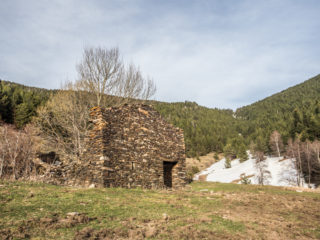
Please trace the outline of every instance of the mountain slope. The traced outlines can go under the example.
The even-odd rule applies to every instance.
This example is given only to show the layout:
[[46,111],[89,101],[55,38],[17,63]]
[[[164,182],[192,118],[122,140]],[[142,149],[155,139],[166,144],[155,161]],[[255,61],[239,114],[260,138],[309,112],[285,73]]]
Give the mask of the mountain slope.
[[296,134],[301,135],[304,139],[302,140],[309,139],[314,140],[315,138],[319,138],[320,126],[320,104],[320,75],[318,75],[302,83],[281,92],[273,95],[250,105],[237,109],[235,114],[237,118],[247,122],[242,130],[243,135],[250,140],[255,140],[259,135],[263,137],[267,144],[270,135],[272,131],[277,130],[283,135],[285,141],[290,137],[295,137]]
[[228,110],[212,109],[197,105],[195,102],[187,102],[174,103],[154,102],[153,105],[157,111],[170,122],[174,125],[183,129],[185,136],[185,141],[187,152],[187,156],[197,156],[206,154],[213,151],[221,152],[228,139],[237,136],[239,128],[237,120],[233,116],[233,110]]

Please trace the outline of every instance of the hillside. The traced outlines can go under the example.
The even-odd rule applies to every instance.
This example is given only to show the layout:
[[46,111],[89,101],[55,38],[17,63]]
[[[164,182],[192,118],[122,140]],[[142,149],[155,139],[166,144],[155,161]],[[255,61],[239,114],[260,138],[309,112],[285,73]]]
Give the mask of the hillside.
[[[183,129],[185,136],[186,151],[187,155],[193,157],[206,154],[213,151],[221,152],[228,138],[237,135],[237,121],[233,117],[233,110],[228,110],[212,109],[200,106],[193,102],[169,103],[154,101],[148,102],[154,106],[157,111],[172,124]],[[32,117],[36,115],[37,106],[44,105],[51,95],[56,93],[58,90],[50,90],[30,87],[6,81],[0,80],[0,120],[9,123],[14,124],[18,127],[22,127],[31,121]]]
[[234,119],[232,110],[228,110],[212,109],[200,106],[194,102],[186,102],[182,103],[175,103],[153,102],[155,109],[159,111],[161,115],[174,125],[183,129],[185,136],[185,141],[187,152],[187,156],[193,157],[194,156],[204,155],[213,151],[222,152],[224,146],[229,138],[236,137],[240,131],[238,121]]
[[319,193],[305,192],[298,192],[278,187],[266,187],[247,185],[212,183],[194,183],[188,188],[184,190],[174,191],[110,188],[90,189],[56,186],[38,183],[6,182],[0,181],[0,239],[129,239],[256,239],[320,239],[320,229],[318,224],[320,217],[318,211],[320,207]]
[[[320,139],[320,75],[315,77],[295,86],[250,105],[237,109],[235,113],[231,110],[217,109],[208,108],[201,106],[194,102],[187,102],[170,103],[155,101],[149,101],[160,113],[163,117],[176,126],[183,129],[185,136],[186,152],[188,157],[197,157],[212,152],[223,152],[225,146],[229,143],[234,148],[245,150],[244,144],[248,150],[250,142],[260,142],[264,152],[270,152],[269,138],[271,133],[275,130],[280,132],[285,143],[290,138],[295,138],[298,136],[302,141]],[[45,104],[51,95],[56,93],[57,91],[29,87],[1,80],[0,89],[0,120],[14,124],[18,127],[22,127],[32,119],[36,114],[37,107]]]
[[6,81],[0,79],[0,121],[3,121],[7,123],[14,124],[18,127],[22,127],[26,124],[30,122],[33,116],[35,116],[37,107],[45,103],[49,99],[50,95],[56,92],[56,90],[50,90],[33,87],[30,87],[15,83]]
[[242,130],[243,135],[249,140],[255,140],[258,136],[262,136],[267,146],[268,139],[272,131],[277,130],[282,134],[285,142],[287,141],[289,137],[294,137],[301,134],[302,140],[308,139],[313,140],[320,137],[320,84],[320,75],[318,75],[302,83],[287,89],[250,105],[237,109],[235,114],[238,120],[239,119],[247,121],[246,125]]

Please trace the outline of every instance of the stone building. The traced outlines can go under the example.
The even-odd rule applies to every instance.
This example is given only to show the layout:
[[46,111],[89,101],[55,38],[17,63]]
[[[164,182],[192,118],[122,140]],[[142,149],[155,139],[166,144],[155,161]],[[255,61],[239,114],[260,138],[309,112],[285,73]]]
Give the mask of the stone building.
[[130,188],[134,187],[151,188],[178,188],[183,187],[186,183],[185,148],[183,131],[166,122],[159,113],[149,106],[140,104],[138,105],[127,105],[105,109],[98,107],[93,108],[91,112],[91,120],[94,126],[90,131],[88,139],[87,149],[84,155],[83,159],[88,167],[86,177],[87,184],[93,183],[99,186],[110,187],[121,187]]

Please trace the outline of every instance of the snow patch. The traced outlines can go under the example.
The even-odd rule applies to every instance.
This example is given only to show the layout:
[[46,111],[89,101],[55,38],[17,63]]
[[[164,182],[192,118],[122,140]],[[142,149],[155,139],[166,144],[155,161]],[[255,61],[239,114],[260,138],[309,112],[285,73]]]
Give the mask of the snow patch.
[[[231,168],[225,168],[225,158],[215,163],[206,169],[202,171],[194,176],[194,180],[199,180],[199,176],[206,175],[206,181],[213,182],[220,182],[227,183],[236,182],[240,183],[239,179],[241,174],[245,174],[245,176],[252,176],[248,178],[252,184],[258,184],[258,172],[255,164],[256,160],[249,153],[249,160],[240,163],[239,159],[231,160]],[[283,159],[283,157],[267,157],[264,161],[266,166],[265,170],[270,172],[270,175],[264,185],[283,186],[297,186],[297,172],[294,166],[294,162],[290,159]],[[302,187],[309,187],[303,180]]]

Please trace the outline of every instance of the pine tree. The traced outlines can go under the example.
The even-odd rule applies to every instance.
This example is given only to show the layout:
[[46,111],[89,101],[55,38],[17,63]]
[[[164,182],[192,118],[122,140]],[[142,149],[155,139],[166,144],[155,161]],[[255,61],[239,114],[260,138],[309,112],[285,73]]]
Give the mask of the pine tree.
[[239,160],[241,163],[247,160],[248,160],[248,155],[246,150],[246,146],[245,145],[241,145],[239,149],[239,152],[237,156],[239,159]]
[[229,157],[226,157],[225,160],[225,168],[231,168],[231,161]]
[[8,95],[3,87],[2,82],[0,82],[0,120],[1,120],[8,123],[12,123],[12,110],[11,101]]

